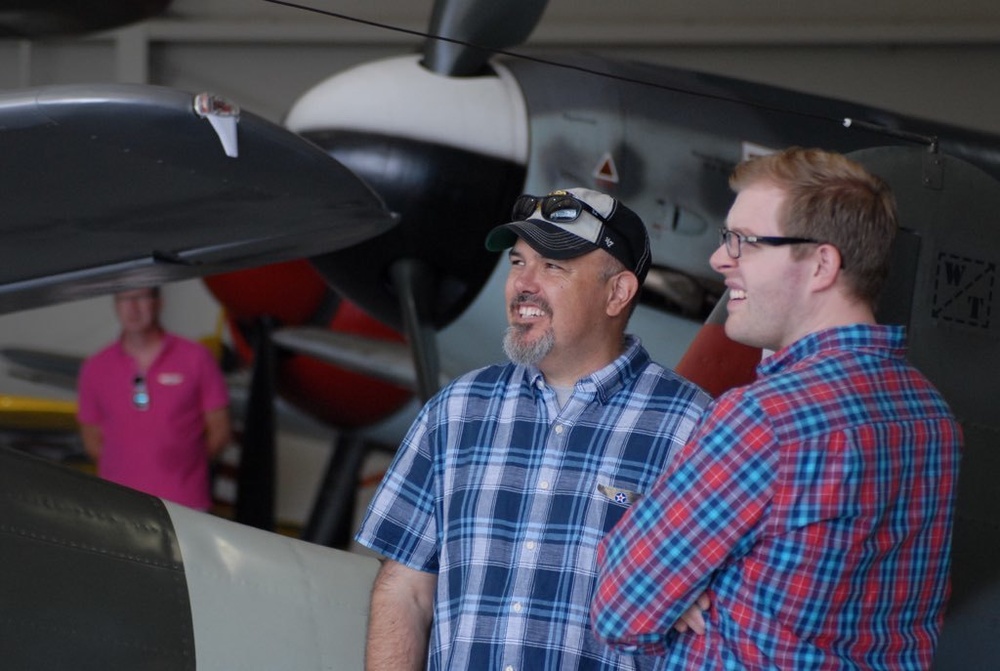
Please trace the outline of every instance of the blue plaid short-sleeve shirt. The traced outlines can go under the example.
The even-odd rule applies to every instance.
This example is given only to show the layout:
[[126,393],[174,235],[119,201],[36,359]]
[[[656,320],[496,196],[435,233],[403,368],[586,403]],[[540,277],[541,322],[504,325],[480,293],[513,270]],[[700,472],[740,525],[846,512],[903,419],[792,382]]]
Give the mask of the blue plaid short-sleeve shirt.
[[671,453],[683,445],[709,399],[698,387],[651,361],[637,339],[629,337],[626,352],[609,365],[577,383],[563,409],[537,369],[510,364],[488,367],[458,378],[426,404],[408,434],[371,505],[356,539],[389,559],[438,576],[428,669],[512,669],[519,671],[554,669],[634,669],[637,659],[602,646],[592,635],[588,614],[595,583],[597,543],[664,470]]

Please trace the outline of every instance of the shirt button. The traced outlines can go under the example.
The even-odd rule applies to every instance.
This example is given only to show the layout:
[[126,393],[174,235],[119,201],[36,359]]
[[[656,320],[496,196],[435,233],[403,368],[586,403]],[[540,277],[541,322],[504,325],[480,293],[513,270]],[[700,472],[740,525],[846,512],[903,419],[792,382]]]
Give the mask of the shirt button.
[[519,613],[521,612],[522,608],[521,602],[517,602],[513,604],[513,608],[514,612]]
[[514,671],[514,667],[511,665],[509,665],[504,668],[504,671]]
[[556,434],[562,434],[564,431],[564,426],[560,424],[555,427],[555,430]]
[[536,383],[536,387],[541,390],[544,389],[544,383],[542,380],[538,380]]
[[534,541],[527,541],[526,544],[526,548],[530,550],[534,549],[536,545]]
[[539,485],[540,489],[545,490],[549,489],[549,482],[544,480],[539,483]]

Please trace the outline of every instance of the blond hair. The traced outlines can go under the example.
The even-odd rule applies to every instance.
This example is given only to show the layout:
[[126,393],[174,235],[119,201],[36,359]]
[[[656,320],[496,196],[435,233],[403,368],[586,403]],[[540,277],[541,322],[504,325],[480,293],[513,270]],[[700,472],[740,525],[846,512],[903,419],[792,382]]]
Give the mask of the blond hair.
[[[736,193],[753,184],[765,182],[784,190],[786,198],[778,224],[783,235],[812,238],[836,247],[841,256],[843,277],[852,294],[874,307],[887,275],[891,247],[898,225],[895,199],[887,184],[858,163],[840,154],[821,150],[793,147],[781,152],[753,158],[738,164],[730,179],[730,185]],[[809,250],[799,249],[792,252],[804,256]]]

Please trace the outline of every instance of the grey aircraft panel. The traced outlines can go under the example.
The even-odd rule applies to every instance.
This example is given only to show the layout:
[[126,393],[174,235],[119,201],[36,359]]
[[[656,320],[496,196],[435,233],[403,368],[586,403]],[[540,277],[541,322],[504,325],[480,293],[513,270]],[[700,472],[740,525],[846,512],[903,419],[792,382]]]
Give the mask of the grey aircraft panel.
[[55,87],[0,93],[0,313],[114,291],[128,284],[148,285],[318,254],[356,244],[391,228],[394,220],[375,193],[339,163],[298,135],[221,100],[204,117],[197,114],[194,95],[162,87],[133,85],[92,85]]
[[241,525],[165,502],[181,549],[194,629],[197,670],[263,669],[319,669],[335,671],[363,670],[370,592],[380,562],[373,557],[345,552]]

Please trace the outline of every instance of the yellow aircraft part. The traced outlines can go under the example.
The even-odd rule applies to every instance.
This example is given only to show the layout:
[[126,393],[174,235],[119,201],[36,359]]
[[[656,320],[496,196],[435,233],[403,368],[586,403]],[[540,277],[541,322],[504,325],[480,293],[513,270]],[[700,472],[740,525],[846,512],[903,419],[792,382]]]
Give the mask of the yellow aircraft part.
[[69,401],[6,395],[0,395],[0,430],[23,430],[62,431],[70,432],[78,429],[76,417],[77,407],[76,401]]
[[226,321],[224,311],[221,309],[217,318],[215,328],[212,333],[199,338],[198,341],[210,351],[217,362],[221,360],[224,347],[223,338]]

